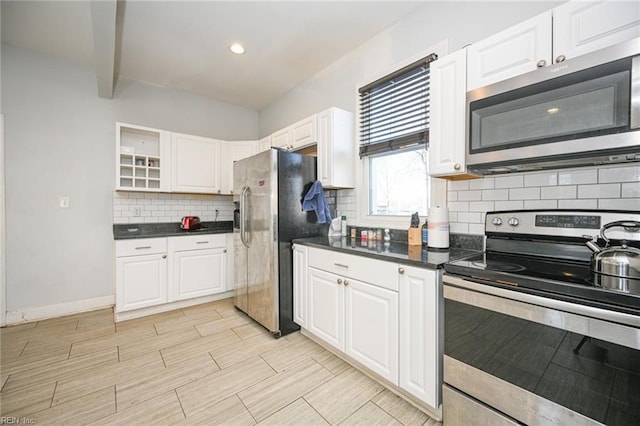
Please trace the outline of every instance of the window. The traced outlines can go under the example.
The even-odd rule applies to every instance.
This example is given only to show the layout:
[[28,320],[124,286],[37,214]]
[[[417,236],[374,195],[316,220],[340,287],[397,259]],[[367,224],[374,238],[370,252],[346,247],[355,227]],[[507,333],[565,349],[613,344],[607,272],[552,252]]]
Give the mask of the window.
[[368,191],[368,215],[383,216],[407,216],[416,211],[426,217],[429,201],[428,148],[429,113],[429,63],[438,58],[434,53],[425,58],[411,64],[360,89],[360,157],[364,159]]

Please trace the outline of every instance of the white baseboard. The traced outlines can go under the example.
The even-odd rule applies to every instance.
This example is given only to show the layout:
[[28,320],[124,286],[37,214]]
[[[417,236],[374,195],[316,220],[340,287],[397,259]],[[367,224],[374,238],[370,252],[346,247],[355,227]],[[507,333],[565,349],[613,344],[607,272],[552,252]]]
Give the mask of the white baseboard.
[[191,306],[206,303],[223,299],[233,297],[234,293],[233,291],[228,291],[223,293],[219,293],[214,295],[205,296],[168,303],[163,304],[129,311],[115,312],[115,321],[118,322],[142,317]]
[[93,298],[38,307],[27,308],[14,311],[7,311],[6,320],[7,325],[12,325],[30,322],[79,313],[105,308],[113,307],[115,304],[115,295],[110,295],[101,297]]

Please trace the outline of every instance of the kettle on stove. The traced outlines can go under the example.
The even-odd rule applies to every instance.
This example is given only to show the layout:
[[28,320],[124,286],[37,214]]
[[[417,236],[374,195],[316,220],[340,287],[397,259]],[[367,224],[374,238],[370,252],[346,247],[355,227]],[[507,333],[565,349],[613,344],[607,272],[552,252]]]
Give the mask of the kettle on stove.
[[634,247],[630,247],[626,241],[621,241],[620,246],[609,246],[610,241],[605,234],[605,230],[615,227],[622,227],[629,232],[640,232],[640,222],[636,221],[618,221],[605,224],[600,231],[600,237],[605,243],[604,249],[597,244],[597,237],[585,243],[594,252],[591,259],[591,269],[594,275],[594,284],[605,289],[635,294],[640,294],[640,250]]

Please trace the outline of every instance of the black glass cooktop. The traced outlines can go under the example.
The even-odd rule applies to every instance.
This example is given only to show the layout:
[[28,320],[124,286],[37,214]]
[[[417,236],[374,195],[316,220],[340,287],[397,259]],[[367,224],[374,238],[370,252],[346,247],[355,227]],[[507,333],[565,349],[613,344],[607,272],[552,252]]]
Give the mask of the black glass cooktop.
[[593,282],[593,275],[588,262],[487,252],[447,263],[443,266],[447,273],[459,275],[476,282],[533,294],[629,313],[636,315],[640,314],[640,296],[596,287]]

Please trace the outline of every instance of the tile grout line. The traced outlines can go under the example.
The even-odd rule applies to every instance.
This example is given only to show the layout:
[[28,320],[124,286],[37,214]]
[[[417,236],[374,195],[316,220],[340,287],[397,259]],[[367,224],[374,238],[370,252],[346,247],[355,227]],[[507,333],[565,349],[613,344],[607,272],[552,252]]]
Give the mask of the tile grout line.
[[258,422],[257,420],[246,405],[242,399],[239,395],[240,392],[239,392],[235,394],[234,394],[238,399],[244,407],[247,412],[251,416],[255,423],[256,425]]
[[331,425],[331,422],[322,415],[308,400],[307,401],[304,395],[301,397],[305,402],[305,403],[315,411],[327,424]]
[[53,407],[53,403],[55,399],[55,396],[57,389],[59,381],[60,380],[56,380],[56,384],[55,384],[53,393],[51,399],[50,403],[49,408],[52,408]]
[[176,387],[173,391],[175,394],[181,408],[184,417],[186,420],[187,416],[183,406],[178,394],[177,389]]

